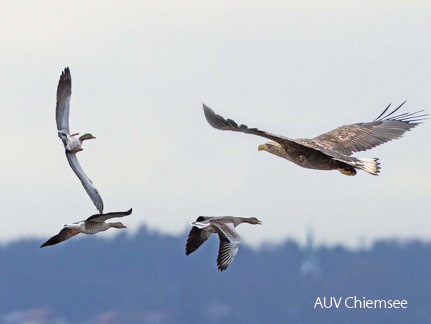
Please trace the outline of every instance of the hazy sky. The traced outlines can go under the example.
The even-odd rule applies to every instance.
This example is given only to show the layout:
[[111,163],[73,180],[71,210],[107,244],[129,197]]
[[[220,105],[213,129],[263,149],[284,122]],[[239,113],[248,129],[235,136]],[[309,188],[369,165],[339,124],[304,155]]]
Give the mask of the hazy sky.
[[390,102],[396,105],[407,99],[403,111],[431,110],[431,3],[424,1],[191,1],[4,1],[0,13],[0,111],[0,133],[2,144],[0,178],[2,221],[1,241],[38,236],[42,242],[61,229],[61,224],[85,219],[97,211],[67,162],[62,143],[57,136],[55,120],[56,87],[62,70],[69,65],[72,76],[72,93],[70,122],[72,132],[90,132],[98,138],[87,142],[77,158],[103,197],[106,212],[134,209],[133,214],[123,220],[131,234],[143,223],[160,232],[181,234],[198,215],[222,215],[255,216],[264,221],[262,226],[241,226],[240,233],[246,243],[278,242],[287,237],[303,241],[307,227],[313,228],[318,243],[356,245],[379,238],[431,238],[430,214],[431,200],[431,120],[419,126],[403,138],[354,156],[381,158],[381,174],[377,177],[361,172],[354,177],[347,177],[336,171],[325,172],[304,169],[256,148],[267,140],[254,136],[215,130],[204,120],[202,101],[223,116],[248,125],[293,138],[314,137],[343,124],[374,120]]

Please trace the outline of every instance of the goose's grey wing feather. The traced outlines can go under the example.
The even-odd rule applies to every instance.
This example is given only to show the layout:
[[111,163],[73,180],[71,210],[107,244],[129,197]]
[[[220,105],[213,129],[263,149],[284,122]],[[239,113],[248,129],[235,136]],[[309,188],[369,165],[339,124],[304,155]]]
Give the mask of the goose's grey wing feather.
[[66,156],[70,166],[80,180],[83,186],[91,199],[99,212],[103,214],[103,202],[101,197],[98,191],[89,178],[85,173],[79,163],[75,153],[66,151]]
[[57,130],[65,133],[69,135],[70,134],[69,125],[70,97],[71,99],[71,77],[69,68],[67,67],[61,74],[57,89],[56,119],[57,126]]
[[58,234],[52,237],[39,247],[43,247],[56,244],[64,241],[80,233],[80,229],[77,229],[63,228]]
[[188,255],[195,251],[208,239],[211,234],[211,232],[203,230],[193,226],[190,231],[187,239],[185,252],[187,256]]
[[193,226],[190,231],[187,238],[186,246],[185,251],[186,255],[188,255],[195,251],[208,239],[211,234],[211,232],[203,230]]
[[114,218],[122,217],[130,215],[132,212],[132,208],[127,211],[123,212],[113,212],[102,214],[96,214],[89,217],[86,221],[99,222],[103,222],[109,219]]
[[[187,238],[186,246],[185,251],[186,255],[188,255],[195,251],[210,237],[211,233],[210,231],[200,229],[197,227],[193,226],[190,231]],[[214,217],[200,216],[196,219],[196,222],[202,222],[213,218]]]
[[410,113],[404,113],[396,116],[392,116],[404,103],[386,115],[385,114],[390,104],[378,118],[371,122],[359,123],[341,126],[324,134],[320,135],[312,140],[315,143],[324,147],[329,150],[336,151],[348,156],[355,152],[364,151],[375,147],[395,139],[401,138],[405,132],[409,131],[421,123],[428,114],[420,114],[421,111]]
[[231,264],[235,257],[238,251],[239,246],[241,242],[241,239],[237,232],[235,231],[233,223],[226,223],[222,224],[218,222],[214,222],[216,223],[212,223],[214,228],[218,234],[220,241],[217,261],[218,269],[222,271],[226,269]]
[[204,114],[208,123],[213,127],[220,130],[226,130],[240,132],[260,136],[274,141],[284,145],[287,145],[294,140],[292,140],[286,137],[279,135],[274,134],[254,128],[250,128],[246,125],[242,124],[238,126],[236,122],[231,119],[227,119],[217,114],[210,108],[203,103]]

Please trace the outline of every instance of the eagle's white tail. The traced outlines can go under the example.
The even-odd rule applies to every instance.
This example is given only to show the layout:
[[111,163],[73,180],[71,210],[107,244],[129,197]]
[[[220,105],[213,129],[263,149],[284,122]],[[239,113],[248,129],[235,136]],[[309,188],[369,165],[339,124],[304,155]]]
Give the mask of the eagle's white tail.
[[379,163],[377,158],[361,158],[357,160],[356,164],[356,168],[360,169],[364,171],[373,175],[377,175],[380,171],[380,163]]

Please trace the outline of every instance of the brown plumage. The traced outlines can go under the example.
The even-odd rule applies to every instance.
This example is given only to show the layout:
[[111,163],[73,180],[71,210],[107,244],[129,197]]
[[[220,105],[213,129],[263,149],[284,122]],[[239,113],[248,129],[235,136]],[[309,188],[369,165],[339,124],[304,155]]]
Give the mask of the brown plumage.
[[311,139],[292,139],[243,125],[239,125],[234,121],[218,115],[210,108],[203,104],[204,114],[209,124],[216,129],[233,131],[256,135],[269,139],[273,141],[261,145],[257,148],[284,158],[304,168],[323,170],[337,170],[346,175],[355,175],[357,168],[376,176],[380,169],[377,158],[357,158],[350,156],[354,153],[367,150],[392,140],[400,138],[405,133],[421,123],[428,114],[418,114],[423,111],[411,113],[404,113],[394,116],[395,112],[403,106],[403,102],[399,107],[387,114],[390,105],[372,122],[359,123],[341,126],[333,130]]

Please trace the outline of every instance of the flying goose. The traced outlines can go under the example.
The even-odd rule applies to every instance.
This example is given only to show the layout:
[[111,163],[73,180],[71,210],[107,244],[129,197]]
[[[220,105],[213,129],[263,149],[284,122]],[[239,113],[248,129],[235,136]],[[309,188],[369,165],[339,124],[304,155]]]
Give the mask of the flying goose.
[[254,217],[247,218],[243,217],[224,216],[216,217],[199,216],[196,220],[197,221],[189,223],[193,226],[188,235],[185,252],[188,255],[198,249],[209,237],[213,233],[217,233],[219,237],[220,241],[217,261],[218,269],[221,271],[225,270],[233,260],[237,253],[241,240],[240,236],[235,229],[235,227],[242,223],[257,224],[261,224],[261,221]]
[[238,125],[234,120],[223,118],[203,103],[204,114],[209,124],[216,129],[233,131],[257,135],[271,140],[271,142],[259,145],[258,150],[263,150],[288,160],[304,168],[323,170],[339,170],[343,175],[355,176],[357,168],[376,176],[380,169],[378,158],[357,158],[350,156],[355,152],[364,151],[380,145],[389,141],[402,137],[405,132],[410,130],[421,123],[428,114],[418,114],[422,112],[404,113],[394,116],[392,115],[403,106],[404,102],[392,112],[386,114],[390,105],[372,122],[359,123],[341,126],[333,130],[311,139],[292,139],[243,125]]
[[85,173],[80,165],[76,156],[77,152],[82,151],[82,144],[84,140],[95,139],[95,137],[88,133],[78,137],[79,133],[70,134],[69,127],[70,97],[71,99],[71,76],[69,68],[67,66],[62,73],[58,84],[57,91],[56,119],[58,134],[64,145],[67,159],[72,169],[78,177],[89,196],[100,213],[103,213],[103,201],[98,191],[89,178]]
[[53,245],[64,241],[80,233],[87,234],[95,234],[102,231],[105,231],[112,227],[117,228],[127,228],[121,222],[107,223],[105,221],[112,218],[128,216],[132,213],[132,209],[127,210],[129,211],[123,212],[114,212],[103,214],[96,214],[90,217],[83,221],[63,225],[63,229],[56,235],[50,238],[50,239],[40,246],[40,248],[50,245]]

